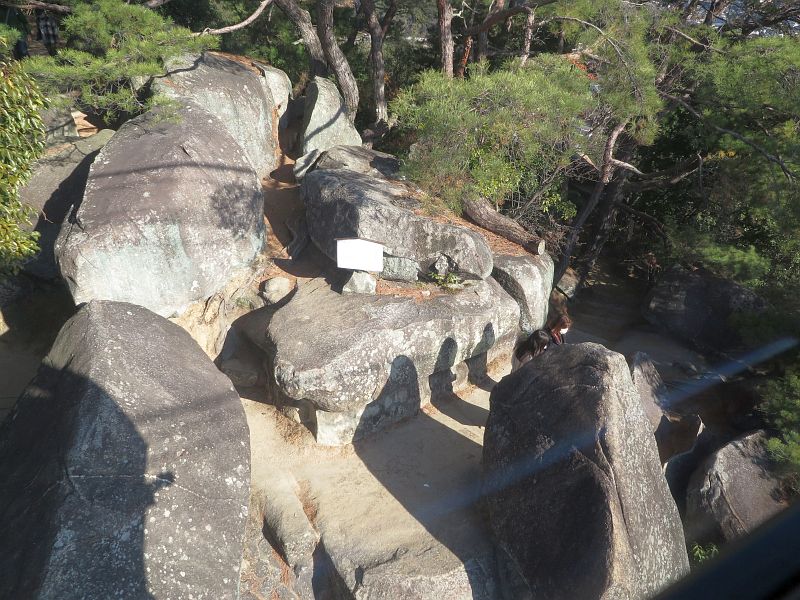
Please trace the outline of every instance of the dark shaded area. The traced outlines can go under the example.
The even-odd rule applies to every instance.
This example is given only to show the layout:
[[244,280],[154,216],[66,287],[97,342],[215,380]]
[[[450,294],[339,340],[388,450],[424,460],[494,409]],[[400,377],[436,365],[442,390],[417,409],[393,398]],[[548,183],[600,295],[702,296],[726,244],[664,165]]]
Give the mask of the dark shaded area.
[[[415,426],[425,446],[415,448],[415,452],[425,452],[425,459],[410,478],[397,476],[392,466],[397,457],[388,454],[383,441],[402,432],[393,428],[385,429],[375,438],[353,442],[359,457],[379,481],[428,532],[462,561],[475,598],[492,597],[496,592],[497,578],[493,543],[480,507],[482,480],[478,464],[482,446],[420,411],[420,377],[412,359],[401,355],[394,360],[388,381],[374,402],[367,407],[358,430],[373,431],[380,426],[375,417],[393,420],[415,414]],[[486,411],[461,400],[452,389],[456,378],[449,370],[454,366],[457,349],[456,340],[448,337],[438,351],[435,374],[430,377],[432,406],[462,423],[474,425],[485,421]],[[465,469],[459,464],[460,476],[448,481],[446,489],[433,489],[428,482],[442,480],[440,473],[453,468],[452,457],[474,457],[475,468]],[[483,335],[487,343],[494,338],[490,323]],[[449,450],[430,453],[434,447]]]
[[[50,597],[55,592],[61,597],[109,597],[124,589],[125,597],[150,598],[144,566],[144,520],[147,507],[154,503],[154,493],[174,483],[171,471],[146,478],[147,446],[134,425],[116,405],[107,392],[92,381],[67,369],[60,370],[44,364],[0,429],[0,554],[0,598]],[[102,416],[106,424],[113,423],[114,437],[103,437],[102,447],[95,450],[105,458],[103,467],[84,464],[81,458],[69,455],[70,442],[79,428],[79,420],[91,419],[86,410],[98,418],[101,413],[97,406],[84,406],[84,399],[88,397],[103,405]]]

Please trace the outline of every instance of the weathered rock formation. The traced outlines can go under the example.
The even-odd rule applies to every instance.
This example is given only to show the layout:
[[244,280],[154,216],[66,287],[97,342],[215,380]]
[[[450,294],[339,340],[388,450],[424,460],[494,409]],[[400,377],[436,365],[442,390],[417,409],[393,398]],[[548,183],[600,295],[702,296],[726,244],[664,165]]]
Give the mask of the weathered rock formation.
[[240,560],[249,492],[249,456],[248,429],[238,395],[186,332],[145,309],[131,304],[98,301],[87,304],[64,326],[39,371],[0,430],[0,596],[6,598],[238,598]]
[[395,156],[359,146],[335,146],[322,152],[316,152],[300,158],[296,164],[294,172],[298,181],[309,172],[313,170],[320,170],[345,169],[376,177],[390,178],[397,175],[401,164]]
[[689,343],[702,352],[728,352],[742,345],[742,341],[730,319],[737,314],[760,313],[766,309],[766,303],[753,292],[733,282],[716,276],[704,269],[688,270],[677,265],[666,271],[650,294],[644,310],[645,318],[664,331]]
[[517,302],[520,306],[521,311],[520,320],[520,328],[523,333],[528,334],[543,327],[547,318],[548,302],[552,287],[554,270],[554,263],[548,254],[536,256],[526,254],[522,256],[500,255],[494,255],[494,267],[492,273],[493,277]]
[[302,134],[301,155],[306,155],[315,151],[321,152],[338,145],[360,145],[362,140],[354,126],[348,118],[343,100],[334,82],[317,76],[309,83],[306,94],[304,117],[302,127]]
[[315,170],[303,179],[302,192],[306,207],[307,222],[311,239],[326,255],[336,260],[336,238],[356,237],[368,239],[384,244],[386,253],[396,257],[406,258],[416,262],[424,272],[444,255],[453,271],[483,280],[491,274],[493,265],[492,253],[484,237],[470,229],[439,222],[414,213],[420,207],[419,202],[410,196],[404,186],[349,170]]
[[271,93],[271,87],[266,78],[236,61],[217,54],[207,52],[200,56],[184,57],[171,63],[170,70],[164,77],[156,79],[153,85],[155,90],[180,102],[189,101],[196,104],[218,119],[214,126],[221,125],[241,147],[248,161],[260,178],[267,176],[277,163],[277,137],[273,121],[276,105]]
[[275,106],[276,115],[279,121],[279,125],[281,129],[285,128],[288,124],[289,118],[289,113],[287,112],[292,95],[292,84],[287,74],[280,69],[254,61],[253,65],[260,70],[268,88]]
[[688,563],[679,516],[663,477],[652,432],[623,356],[592,343],[556,346],[501,381],[492,392],[490,413],[484,439],[483,461],[490,520],[495,536],[527,583],[534,598],[646,598],[688,572]]
[[690,479],[687,492],[686,531],[687,542],[720,543],[731,541],[746,534],[787,506],[780,489],[780,482],[771,472],[769,458],[764,444],[766,437],[763,431],[759,431],[728,443],[709,457],[699,466]]
[[31,180],[19,191],[22,201],[36,209],[40,213],[34,229],[40,233],[39,243],[41,251],[23,266],[26,272],[42,279],[57,279],[60,275],[55,261],[53,247],[61,226],[73,206],[81,204],[90,167],[99,150],[106,144],[115,132],[111,130],[103,130],[87,138],[77,139],[49,151],[36,162]]
[[334,445],[344,444],[374,432],[413,414],[430,399],[431,389],[439,384],[428,379],[436,373],[446,374],[448,383],[451,368],[468,359],[474,359],[486,366],[497,355],[509,356],[517,335],[519,307],[492,279],[472,285],[457,293],[439,295],[420,302],[412,298],[355,294],[343,296],[337,293],[321,278],[300,284],[293,298],[272,316],[264,339],[253,341],[268,348],[272,356],[269,370],[278,388],[278,393],[305,407],[309,424],[320,443]]
[[263,194],[257,178],[243,152],[216,117],[188,100],[179,108],[155,110],[125,123],[98,155],[89,172],[83,202],[62,228],[55,246],[57,262],[76,303],[100,299],[132,302],[166,317],[180,312],[195,300],[207,298],[223,288],[236,271],[249,265],[264,245]]

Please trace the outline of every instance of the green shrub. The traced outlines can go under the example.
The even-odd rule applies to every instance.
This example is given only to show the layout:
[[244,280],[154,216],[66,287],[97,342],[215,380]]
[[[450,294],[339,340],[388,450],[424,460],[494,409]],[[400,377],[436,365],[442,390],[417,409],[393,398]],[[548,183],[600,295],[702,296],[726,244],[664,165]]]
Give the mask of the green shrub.
[[449,80],[433,70],[423,73],[417,84],[399,94],[391,106],[403,129],[412,133],[417,142],[404,164],[406,173],[432,194],[441,198],[453,210],[460,213],[462,197],[481,196],[497,206],[508,204],[507,209],[526,207],[546,211],[555,206],[565,212],[560,193],[563,177],[581,141],[581,116],[593,103],[588,77],[562,58],[544,55],[528,62],[525,68],[512,64],[491,73],[484,67],[474,67],[469,78]]
[[89,4],[79,4],[62,23],[63,34],[68,46],[54,57],[37,56],[25,61],[26,71],[35,77],[47,95],[65,94],[76,97],[77,106],[86,111],[101,114],[109,124],[122,115],[134,115],[146,111],[152,100],[144,97],[139,90],[141,81],[164,73],[164,61],[184,53],[195,53],[217,45],[216,36],[192,36],[190,30],[176,26],[153,10],[116,0],[98,0]]
[[24,260],[36,254],[38,233],[27,231],[21,227],[28,223],[35,212],[20,201],[19,190],[30,178],[32,164],[43,151],[45,144],[45,130],[39,111],[45,107],[45,99],[32,79],[24,73],[19,62],[1,58],[8,53],[9,40],[0,33],[0,70],[3,76],[0,80],[0,278],[16,271]]

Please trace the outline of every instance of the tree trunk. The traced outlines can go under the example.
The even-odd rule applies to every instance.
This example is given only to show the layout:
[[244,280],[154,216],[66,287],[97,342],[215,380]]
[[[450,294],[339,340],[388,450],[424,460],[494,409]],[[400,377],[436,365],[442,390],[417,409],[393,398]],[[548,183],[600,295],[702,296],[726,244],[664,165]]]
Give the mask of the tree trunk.
[[523,247],[536,256],[545,252],[545,242],[525,229],[518,223],[512,219],[501,214],[491,207],[489,203],[482,199],[464,199],[463,204],[464,213],[474,222],[483,228]]
[[569,265],[572,252],[582,229],[588,218],[593,212],[601,198],[615,170],[615,166],[613,162],[613,155],[617,140],[627,124],[627,121],[623,121],[614,128],[607,139],[604,150],[603,162],[599,179],[595,185],[590,198],[577,216],[571,227],[571,231],[567,239],[561,259],[554,275],[554,285],[557,284],[566,271]]
[[276,5],[282,10],[299,31],[310,57],[310,71],[312,76],[320,76],[324,77],[328,75],[328,69],[322,45],[310,17],[309,13],[305,10],[299,7],[294,0],[274,0]]
[[385,92],[385,66],[382,49],[386,33],[396,10],[396,1],[392,0],[382,21],[377,17],[374,0],[362,0],[362,6],[366,17],[371,40],[371,48],[370,57],[371,61],[373,90],[376,117],[375,124],[388,123],[388,109]]
[[318,18],[317,29],[327,61],[336,76],[338,84],[343,96],[349,120],[354,121],[358,107],[359,99],[359,94],[356,82],[346,58],[335,40],[333,17],[334,0],[319,0],[318,7]]
[[600,255],[614,227],[618,211],[618,201],[622,193],[623,183],[626,178],[624,174],[613,181],[606,187],[601,204],[601,217],[588,250],[582,258],[582,262],[579,272],[579,281],[577,287],[578,291],[583,287],[590,272]]
[[453,78],[453,62],[454,46],[453,42],[451,24],[453,16],[453,11],[449,0],[437,0],[438,18],[438,22],[440,38],[441,58],[441,66],[443,74],[449,78]]
[[456,69],[455,76],[463,79],[473,43],[473,37],[467,37],[464,44],[463,52]]
[[526,64],[530,54],[530,50],[535,22],[535,13],[531,11],[527,14],[524,31],[524,37],[520,57],[522,67]]
[[714,0],[711,5],[706,14],[704,20],[704,24],[708,26],[713,26],[714,20],[727,6],[731,0]]
[[[488,41],[489,29],[481,31],[478,36],[478,46],[475,58],[476,61],[484,60],[488,54]],[[495,13],[505,9],[506,0],[496,0],[491,6],[484,21],[485,20]]]

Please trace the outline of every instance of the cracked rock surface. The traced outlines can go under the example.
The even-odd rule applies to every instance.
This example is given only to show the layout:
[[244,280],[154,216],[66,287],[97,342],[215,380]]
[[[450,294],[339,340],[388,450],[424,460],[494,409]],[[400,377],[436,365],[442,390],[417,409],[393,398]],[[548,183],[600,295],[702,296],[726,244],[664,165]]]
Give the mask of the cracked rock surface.
[[232,599],[238,597],[240,563],[250,487],[250,460],[248,428],[238,395],[188,334],[179,327],[141,307],[125,303],[94,301],[83,307],[63,328],[36,376],[0,428],[0,591],[0,598],[183,598]]
[[646,598],[688,573],[689,566],[679,515],[661,471],[655,440],[624,357],[593,342],[555,346],[503,380],[493,389],[484,442],[483,459],[490,523],[499,544],[512,558],[535,598]]

